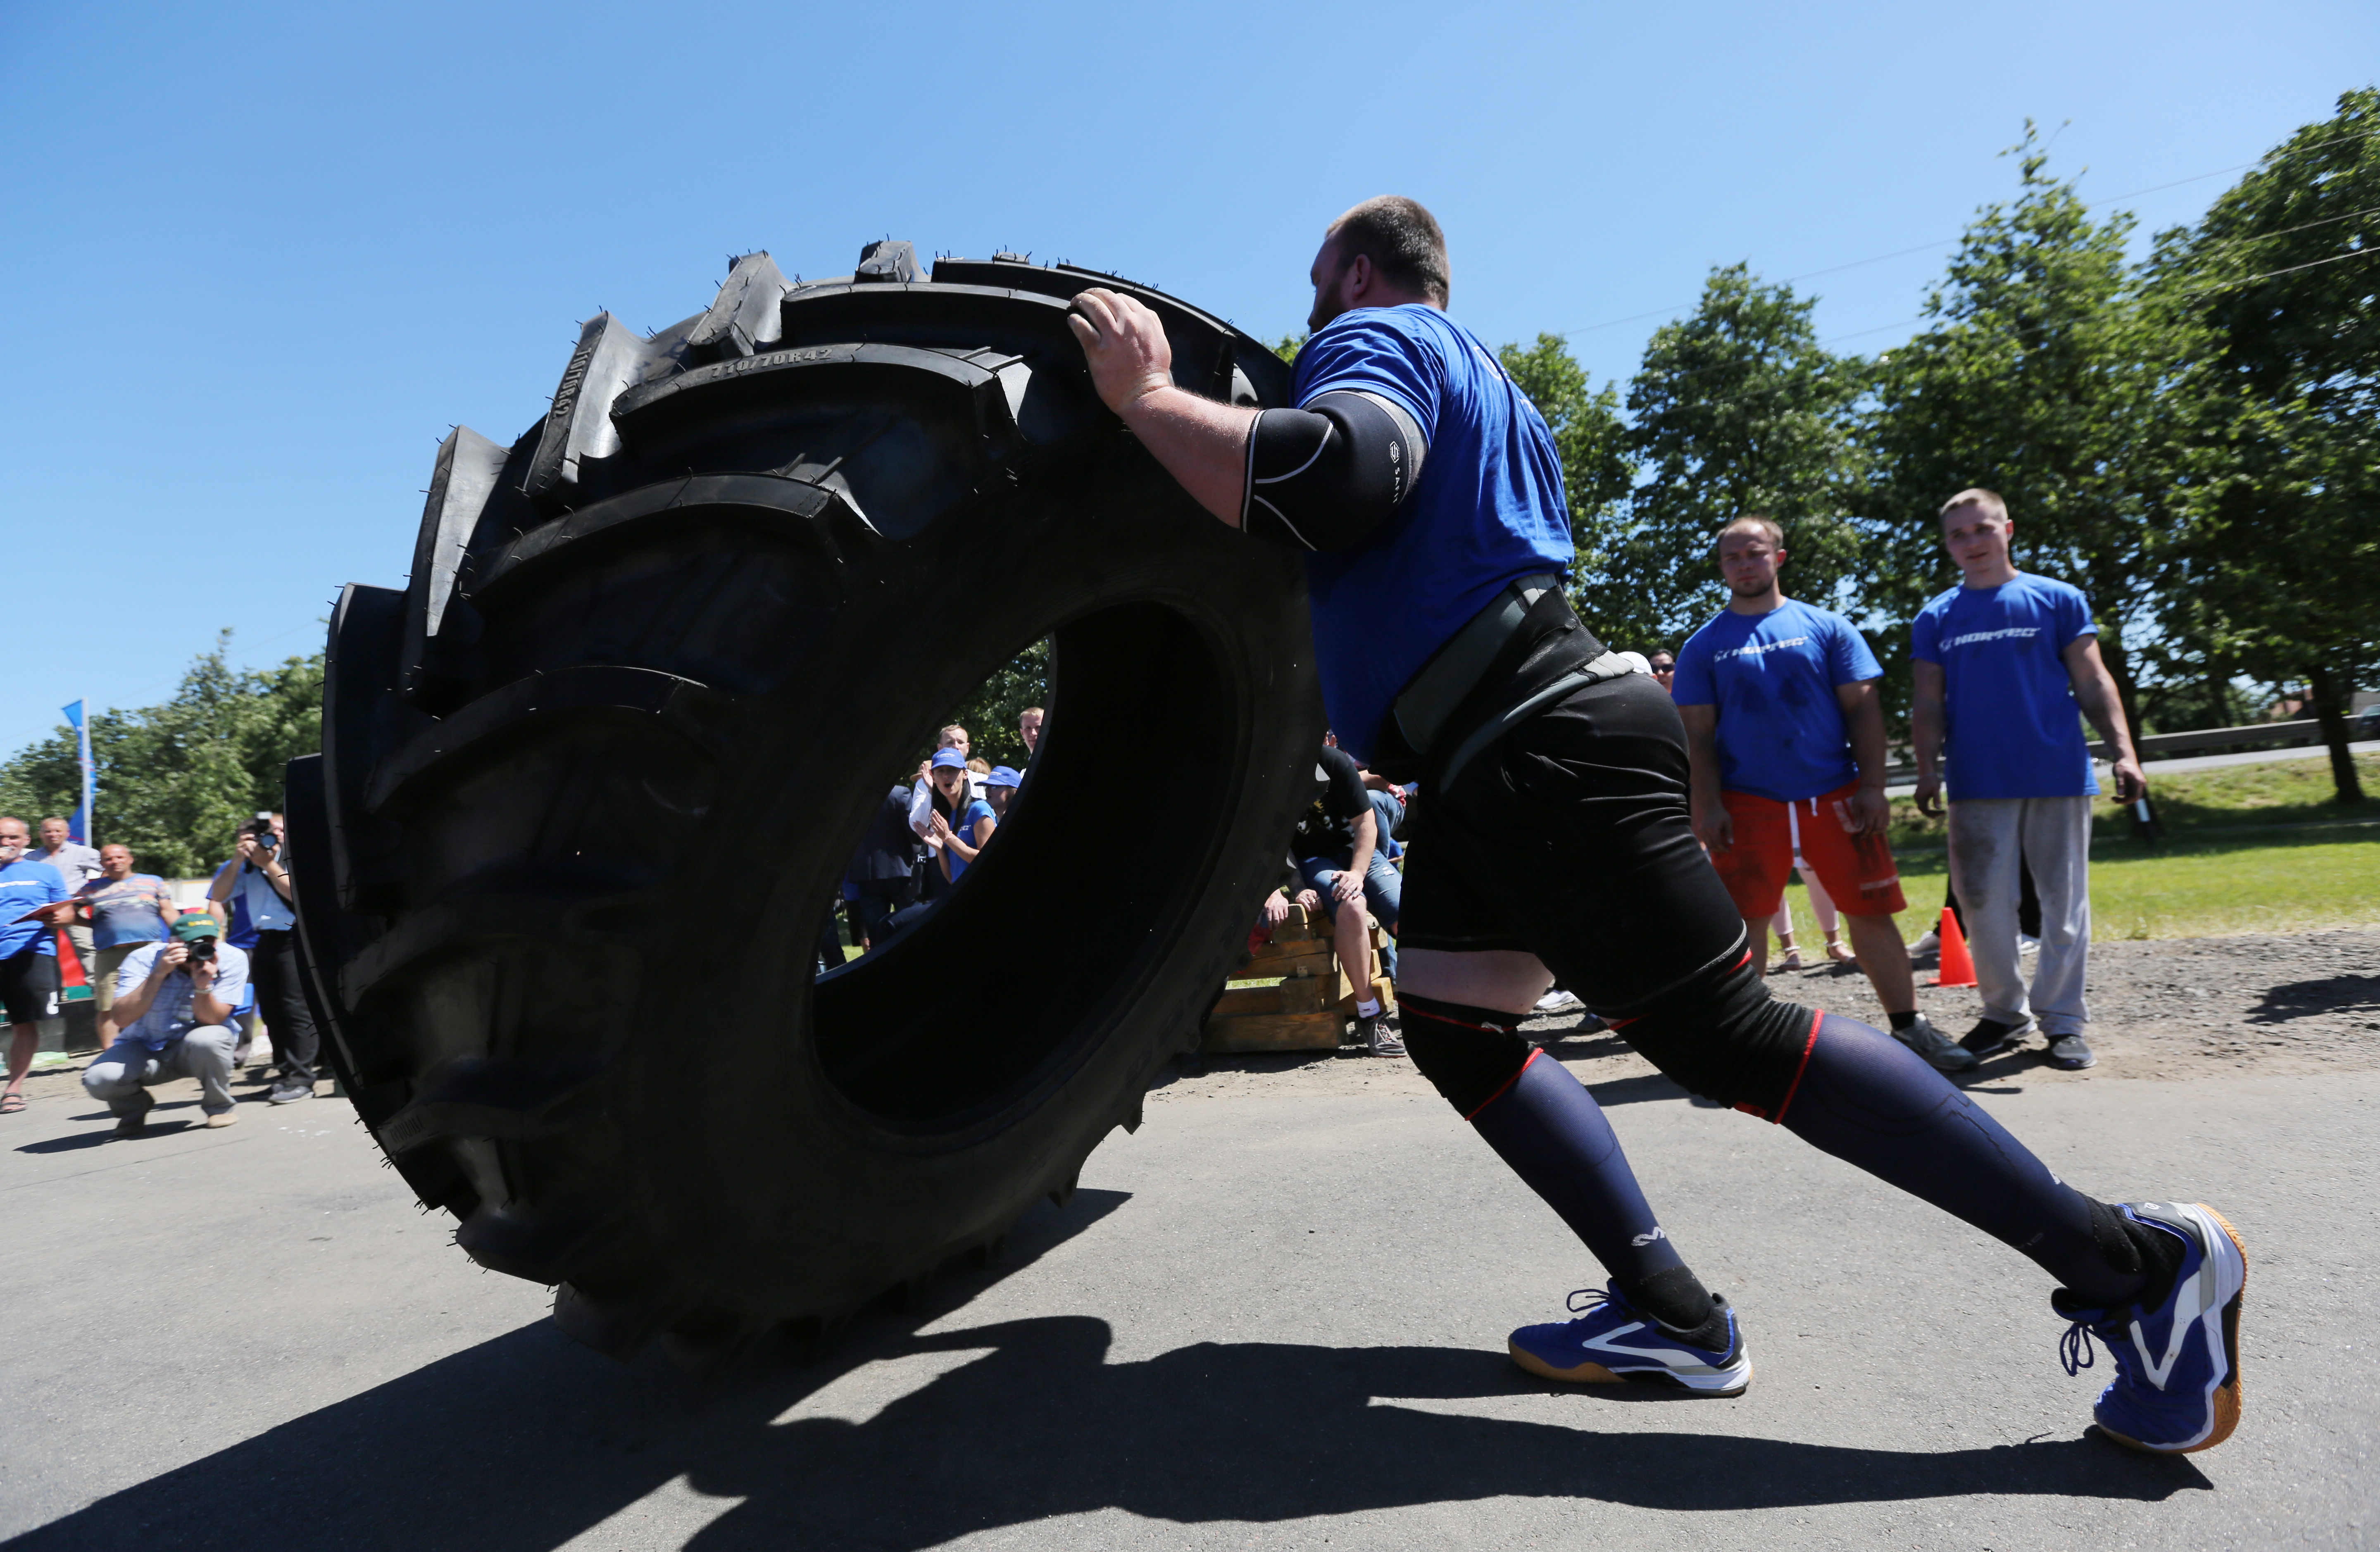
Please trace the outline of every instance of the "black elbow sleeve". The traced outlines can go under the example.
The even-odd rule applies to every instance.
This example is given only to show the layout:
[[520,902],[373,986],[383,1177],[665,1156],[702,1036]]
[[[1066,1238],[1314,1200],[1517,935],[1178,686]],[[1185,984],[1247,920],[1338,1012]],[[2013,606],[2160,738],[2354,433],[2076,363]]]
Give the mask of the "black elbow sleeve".
[[1383,396],[1359,391],[1332,391],[1319,395],[1305,408],[1262,411],[1249,437],[1242,525],[1253,535],[1309,551],[1331,551],[1359,542],[1389,519],[1415,486],[1427,451],[1413,417]]

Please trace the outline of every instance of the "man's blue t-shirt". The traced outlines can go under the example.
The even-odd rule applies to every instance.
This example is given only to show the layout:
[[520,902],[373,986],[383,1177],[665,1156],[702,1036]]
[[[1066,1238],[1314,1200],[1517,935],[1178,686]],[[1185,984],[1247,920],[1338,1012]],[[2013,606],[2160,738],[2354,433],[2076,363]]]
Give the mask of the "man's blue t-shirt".
[[1426,446],[1422,472],[1411,495],[1390,520],[1357,546],[1305,557],[1320,682],[1332,727],[1342,746],[1360,762],[1371,758],[1394,698],[1428,658],[1512,580],[1534,573],[1566,572],[1573,554],[1558,455],[1544,420],[1476,336],[1436,308],[1409,304],[1346,312],[1309,338],[1297,358],[1293,398],[1300,406],[1330,390],[1367,390],[1402,406],[1415,420]]
[[2030,574],[2022,574],[1996,588],[1951,588],[1927,603],[1912,624],[1912,658],[1939,664],[1944,673],[1949,794],[1953,800],[2096,795],[2099,790],[2062,653],[2075,639],[2096,634],[2086,596],[2073,586]]
[[1830,793],[1852,782],[1858,774],[1835,687],[1881,678],[1882,669],[1856,627],[1841,616],[1791,599],[1760,616],[1724,611],[1690,637],[1677,655],[1671,693],[1677,705],[1714,706],[1722,788],[1788,804]]
[[0,958],[7,958],[30,952],[55,956],[55,928],[40,921],[19,922],[18,918],[38,906],[67,899],[70,895],[57,869],[53,865],[22,857],[0,868]]

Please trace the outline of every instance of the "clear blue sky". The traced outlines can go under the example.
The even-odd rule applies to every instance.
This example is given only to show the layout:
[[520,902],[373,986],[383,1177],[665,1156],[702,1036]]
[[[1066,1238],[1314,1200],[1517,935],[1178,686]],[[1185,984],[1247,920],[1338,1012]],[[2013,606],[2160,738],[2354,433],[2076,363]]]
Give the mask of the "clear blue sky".
[[[457,420],[506,443],[540,414],[583,319],[601,307],[650,329],[706,306],[729,254],[766,248],[790,273],[847,272],[862,241],[886,235],[974,257],[1010,247],[1149,280],[1269,338],[1300,325],[1310,251],[1326,219],[1366,195],[1402,191],[1429,204],[1451,235],[1456,312],[1492,341],[1566,331],[1597,378],[1627,375],[1657,318],[1591,327],[1693,300],[1709,264],[1741,260],[1779,279],[1954,236],[1974,208],[2011,188],[2010,145],[2028,114],[2058,133],[2053,164],[2106,198],[2244,164],[2380,71],[2380,8],[2364,0],[2143,4],[1556,6],[898,6],[159,5],[15,0],[0,7],[0,290],[16,363],[0,385],[1,512],[18,607],[0,695],[0,756],[50,731],[65,700],[151,704],[225,624],[245,664],[312,649],[339,584],[401,582],[435,444]],[[1816,277],[1821,333],[1870,352],[1906,333],[1941,249]],[[2192,219],[2228,179],[2214,176],[2130,200],[2150,229]]]

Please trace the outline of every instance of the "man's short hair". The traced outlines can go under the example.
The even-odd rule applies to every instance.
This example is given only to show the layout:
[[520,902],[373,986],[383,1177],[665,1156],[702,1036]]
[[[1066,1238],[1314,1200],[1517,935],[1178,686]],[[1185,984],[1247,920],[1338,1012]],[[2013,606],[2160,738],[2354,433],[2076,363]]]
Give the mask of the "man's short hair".
[[1978,487],[1962,491],[1947,501],[1937,512],[1937,519],[1947,517],[1951,511],[1965,505],[1975,505],[2004,521],[2008,519],[2009,514],[2006,503],[2000,495],[1990,490]]
[[1376,271],[1395,286],[1420,292],[1441,309],[1448,305],[1451,292],[1451,272],[1442,230],[1428,211],[1415,200],[1399,196],[1381,196],[1358,203],[1331,223],[1325,236],[1340,240],[1342,267],[1359,255],[1368,258]]
[[1767,515],[1748,514],[1737,517],[1723,526],[1713,538],[1714,553],[1728,534],[1739,531],[1756,530],[1766,534],[1775,549],[1784,549],[1784,536],[1780,526]]
[[1025,708],[1019,714],[1020,724],[1026,717],[1042,716],[1047,717],[1043,708],[1037,706]]
[[965,735],[966,732],[963,725],[953,723],[943,726],[938,734],[938,739],[946,744],[951,735],[954,734]]
[[49,816],[42,818],[39,822],[43,825],[54,823],[64,825],[69,822],[62,816]]

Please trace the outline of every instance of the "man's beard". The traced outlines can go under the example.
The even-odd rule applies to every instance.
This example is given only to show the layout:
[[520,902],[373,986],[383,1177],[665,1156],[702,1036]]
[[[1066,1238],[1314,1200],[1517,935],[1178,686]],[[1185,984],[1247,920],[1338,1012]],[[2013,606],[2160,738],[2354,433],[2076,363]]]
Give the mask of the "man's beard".
[[1776,586],[1776,577],[1771,577],[1755,582],[1730,580],[1727,584],[1736,596],[1746,598],[1759,597],[1772,590]]

